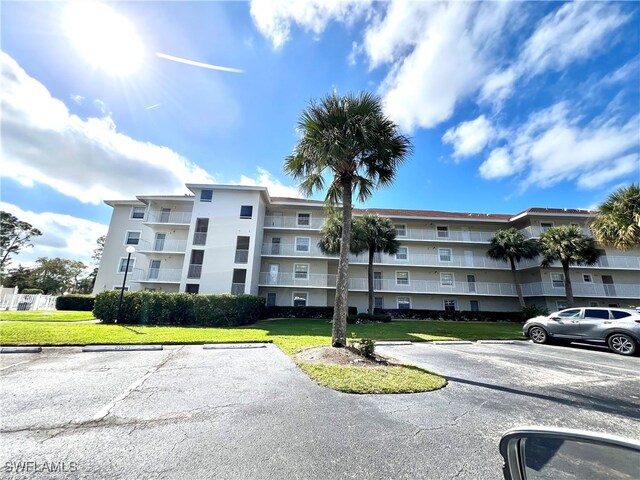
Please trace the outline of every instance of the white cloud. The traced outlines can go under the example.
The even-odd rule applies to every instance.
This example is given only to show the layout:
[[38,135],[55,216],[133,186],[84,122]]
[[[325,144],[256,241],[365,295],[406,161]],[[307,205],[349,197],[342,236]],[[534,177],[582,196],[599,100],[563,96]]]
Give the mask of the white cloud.
[[640,170],[637,151],[640,146],[640,114],[627,119],[598,117],[585,124],[576,109],[566,103],[562,102],[531,115],[525,124],[506,133],[507,144],[499,150],[494,150],[478,171],[484,179],[492,179],[515,175],[522,177],[521,188],[525,189],[533,185],[543,188],[549,187],[564,181],[576,181],[579,187],[595,188]]
[[460,123],[457,127],[448,129],[442,138],[445,143],[452,144],[454,149],[454,158],[474,155],[482,151],[495,134],[494,128],[484,115],[481,115],[473,120]]
[[107,233],[108,227],[99,223],[69,215],[47,212],[38,213],[31,211],[26,211],[15,205],[0,201],[0,210],[6,211],[27,222],[42,232],[42,236],[32,238],[33,248],[24,249],[21,253],[12,257],[10,268],[14,268],[21,264],[27,266],[32,266],[38,257],[59,257],[72,260],[78,260],[90,264],[93,251],[96,247],[96,238]]
[[230,183],[235,185],[256,186],[263,186],[268,188],[270,196],[300,198],[301,196],[297,188],[298,187],[283,185],[273,174],[258,166],[257,171],[258,176],[253,178],[248,176],[242,175],[239,181]]
[[480,95],[480,100],[488,103],[499,104],[512,94],[516,83],[521,78],[529,78],[550,70],[562,70],[570,63],[591,58],[605,48],[610,48],[612,40],[611,33],[629,20],[629,16],[621,13],[618,6],[609,2],[571,2],[565,4],[542,19],[534,32],[524,44],[518,57],[511,66],[502,71],[493,72],[486,80]]
[[367,0],[309,0],[305,1],[289,0],[252,0],[250,8],[250,13],[255,24],[262,34],[272,41],[274,48],[279,48],[288,40],[292,26],[297,25],[318,35],[324,30],[330,21],[339,21],[349,25],[368,11],[371,2]]
[[117,131],[115,123],[110,117],[82,119],[70,113],[62,101],[55,99],[41,83],[31,77],[7,54],[0,52],[2,68],[2,89],[0,96],[2,111],[1,125],[2,131],[1,153],[3,160],[3,175],[24,185],[45,184],[63,194],[87,203],[99,204],[104,198],[130,198],[136,195],[161,192],[167,194],[185,192],[184,183],[213,181],[211,176],[203,169],[166,147],[138,141]]

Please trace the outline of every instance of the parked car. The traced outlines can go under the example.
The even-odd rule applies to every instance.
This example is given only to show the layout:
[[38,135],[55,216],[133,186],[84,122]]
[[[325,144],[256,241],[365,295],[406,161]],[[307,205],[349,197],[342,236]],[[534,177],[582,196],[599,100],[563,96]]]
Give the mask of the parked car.
[[640,312],[632,309],[616,308],[582,307],[566,309],[553,313],[548,316],[541,316],[530,319],[523,325],[523,334],[536,343],[546,343],[554,341],[558,343],[568,343],[574,341],[606,345],[616,353],[624,355],[633,355],[638,352],[640,343]]

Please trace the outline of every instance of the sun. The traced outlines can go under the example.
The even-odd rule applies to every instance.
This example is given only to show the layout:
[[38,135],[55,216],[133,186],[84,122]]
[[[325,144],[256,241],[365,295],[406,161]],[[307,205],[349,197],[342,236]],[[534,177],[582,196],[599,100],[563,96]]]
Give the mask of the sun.
[[131,22],[105,5],[95,1],[75,1],[70,4],[65,12],[64,23],[65,31],[81,54],[95,67],[113,75],[124,75],[132,73],[140,68],[144,55],[144,50],[142,41]]

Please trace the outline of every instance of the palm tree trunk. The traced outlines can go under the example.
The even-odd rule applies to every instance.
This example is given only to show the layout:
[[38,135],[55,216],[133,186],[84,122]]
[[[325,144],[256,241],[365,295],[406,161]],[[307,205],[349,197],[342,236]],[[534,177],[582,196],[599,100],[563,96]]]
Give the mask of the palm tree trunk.
[[343,191],[342,208],[343,224],[336,287],[336,294],[334,310],[332,334],[332,347],[346,347],[346,334],[348,307],[348,286],[349,258],[351,234],[352,204],[352,183],[350,178],[343,178],[341,182]]
[[569,274],[569,264],[566,262],[562,262],[563,271],[565,279],[565,291],[567,299],[568,307],[574,307],[574,299],[573,294],[572,285]]
[[513,258],[509,258],[514,283],[519,302],[521,307],[524,308],[526,305],[522,293],[521,285],[520,285],[515,265]]
[[374,308],[374,292],[373,269],[373,263],[375,251],[374,249],[369,249],[368,270],[368,314],[373,316]]

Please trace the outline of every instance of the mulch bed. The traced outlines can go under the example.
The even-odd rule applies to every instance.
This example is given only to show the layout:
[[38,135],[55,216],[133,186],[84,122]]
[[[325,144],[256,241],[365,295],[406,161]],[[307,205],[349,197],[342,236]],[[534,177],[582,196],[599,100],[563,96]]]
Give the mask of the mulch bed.
[[337,365],[348,366],[354,366],[372,368],[384,367],[391,364],[385,360],[379,357],[375,359],[366,358],[353,349],[349,348],[336,348],[329,346],[323,346],[304,349],[296,354],[296,359],[304,363]]

